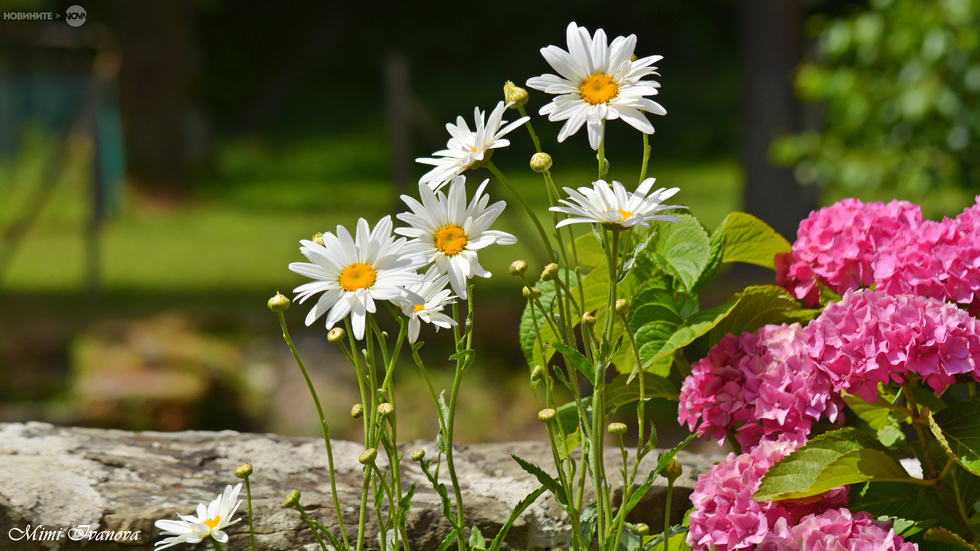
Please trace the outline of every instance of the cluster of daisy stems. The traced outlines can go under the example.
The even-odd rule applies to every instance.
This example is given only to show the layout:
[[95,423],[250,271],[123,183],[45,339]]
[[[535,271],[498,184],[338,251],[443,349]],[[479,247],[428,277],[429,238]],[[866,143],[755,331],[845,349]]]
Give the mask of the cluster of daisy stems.
[[[924,540],[980,550],[980,423],[980,399],[974,392],[980,368],[980,201],[954,220],[930,222],[910,203],[869,204],[848,200],[810,215],[792,246],[761,221],[745,213],[732,213],[710,234],[681,207],[661,204],[679,190],[655,189],[646,174],[653,128],[644,113],[663,115],[665,110],[647,96],[657,95],[656,56],[634,59],[635,36],[608,38],[571,23],[567,29],[568,51],[553,45],[540,51],[557,73],[528,79],[527,87],[557,96],[538,112],[564,124],[557,137],[560,143],[585,126],[597,163],[596,179],[589,185],[559,190],[525,108],[530,95],[510,82],[489,118],[477,107],[472,131],[462,117],[449,126],[448,148],[418,162],[434,167],[420,179],[418,198],[401,196],[409,210],[371,225],[360,218],[353,234],[342,226],[300,242],[305,261],[288,268],[313,280],[294,289],[298,302],[317,297],[305,320],[307,326],[324,317],[329,342],[337,344],[356,372],[361,400],[350,413],[364,424],[363,479],[355,527],[339,501],[329,427],[314,386],[288,332],[283,313],[291,302],[279,293],[269,301],[312,394],[321,424],[336,518],[329,528],[306,514],[296,490],[284,502],[302,515],[323,550],[410,549],[406,522],[416,488],[401,477],[409,468],[421,470],[439,496],[451,530],[437,549],[498,550],[512,523],[545,492],[568,514],[569,549],[606,551],[664,549],[915,549]],[[524,283],[525,308],[519,331],[533,389],[545,402],[537,417],[545,423],[554,462],[544,466],[513,458],[542,485],[522,500],[492,539],[471,525],[456,469],[454,438],[457,405],[465,373],[475,363],[473,279],[492,275],[479,262],[480,249],[516,243],[515,236],[490,228],[506,207],[488,196],[502,185],[530,219],[540,239],[541,276],[524,261],[515,261],[508,270]],[[410,354],[429,390],[439,426],[434,453],[403,451],[398,445],[394,370]],[[700,477],[691,499],[694,507],[679,527],[670,525],[670,494],[681,469],[675,455],[695,435],[708,435],[738,450]],[[540,175],[550,203],[549,220],[542,220],[489,157],[510,142],[503,137],[523,125],[537,148],[529,164]],[[238,505],[239,484],[190,516],[156,523],[165,532],[162,547],[210,540],[219,550]],[[633,192],[618,181],[606,182],[605,123],[620,118],[642,135],[642,160]],[[776,270],[776,284],[747,287],[719,306],[701,309],[697,295],[726,262],[747,262]],[[677,446],[644,463],[657,444],[656,426],[646,420],[645,404],[653,397],[679,401],[678,418],[693,434]],[[436,388],[428,370],[433,361],[419,339],[425,324],[452,333],[452,388]],[[659,475],[668,480],[663,528],[630,522],[632,512]],[[493,174],[468,198],[464,172],[481,168]],[[948,405],[944,391],[955,383],[969,397]],[[244,479],[251,527],[250,467],[243,465],[235,474]],[[921,464],[924,476],[910,475],[900,457]],[[522,116],[508,124],[502,119],[509,108]],[[670,379],[672,372],[685,380],[680,391]],[[387,310],[393,321],[377,319],[379,309]]]

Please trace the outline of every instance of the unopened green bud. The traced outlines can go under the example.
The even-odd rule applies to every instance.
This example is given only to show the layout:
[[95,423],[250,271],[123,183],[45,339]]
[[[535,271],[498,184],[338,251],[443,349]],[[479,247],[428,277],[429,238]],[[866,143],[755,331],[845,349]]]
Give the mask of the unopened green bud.
[[615,311],[617,315],[621,315],[627,313],[629,310],[630,304],[628,300],[624,299],[618,299],[615,304]]
[[353,406],[350,413],[351,417],[355,419],[360,418],[363,414],[363,405],[358,403]]
[[420,449],[415,450],[411,455],[411,460],[416,461],[420,461],[424,458],[425,454],[425,450],[420,448]]
[[627,430],[627,425],[623,423],[617,422],[612,422],[607,427],[608,432],[614,435],[620,435],[624,434]]
[[556,278],[559,272],[559,266],[555,263],[551,263],[546,266],[543,271],[541,275],[541,279],[545,281],[550,281]]
[[542,293],[540,289],[534,288],[524,287],[522,293],[525,298],[540,297]]
[[244,463],[237,467],[234,472],[235,476],[242,479],[246,478],[251,475],[253,471],[253,467],[248,463]]
[[294,489],[289,492],[284,502],[284,507],[295,507],[299,505],[301,494],[299,491]]
[[531,380],[534,381],[539,380],[544,377],[545,372],[544,368],[540,365],[536,365],[533,369],[531,373]]
[[322,234],[322,233],[317,232],[313,237],[312,241],[317,244],[321,246],[325,246]]
[[640,536],[645,536],[649,534],[650,530],[648,525],[643,523],[634,524],[631,530],[635,535]]
[[552,408],[547,408],[542,410],[538,414],[538,419],[543,422],[550,422],[554,420],[557,416],[557,411]]
[[527,104],[529,97],[528,92],[524,89],[515,85],[512,81],[506,81],[503,90],[506,102],[511,103],[510,108],[516,109]]
[[538,152],[533,155],[530,161],[530,166],[533,171],[538,173],[542,173],[549,170],[552,166],[553,163],[552,158],[549,154],[542,152]]
[[270,310],[274,312],[282,312],[288,309],[291,303],[289,299],[280,293],[277,292],[276,295],[269,299],[267,304]]
[[514,276],[518,276],[523,275],[526,271],[528,267],[526,262],[522,260],[517,260],[511,263],[509,270],[509,273]]
[[670,480],[675,480],[683,473],[683,468],[679,460],[674,455],[661,472],[661,474]]
[[394,411],[394,406],[390,403],[386,402],[379,405],[377,409],[377,412],[380,416],[385,417],[393,413]]
[[360,454],[358,461],[364,465],[373,464],[377,456],[377,450],[374,448],[369,448]]
[[340,327],[336,327],[331,329],[328,333],[327,337],[329,342],[333,344],[339,343],[345,338],[346,334],[345,330]]
[[596,326],[597,320],[595,316],[588,312],[586,312],[581,319],[582,323],[587,326]]

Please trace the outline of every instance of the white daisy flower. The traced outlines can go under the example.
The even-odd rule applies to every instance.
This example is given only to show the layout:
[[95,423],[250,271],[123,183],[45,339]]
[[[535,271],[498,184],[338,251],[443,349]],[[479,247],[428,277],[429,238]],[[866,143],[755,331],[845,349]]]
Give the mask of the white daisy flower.
[[538,111],[542,115],[547,115],[550,121],[566,121],[558,136],[559,143],[574,134],[587,122],[591,149],[598,150],[602,137],[602,121],[620,118],[643,133],[652,134],[655,130],[642,111],[665,116],[666,110],[659,104],[643,96],[658,95],[659,82],[651,80],[640,80],[644,77],[657,74],[654,65],[663,56],[652,56],[631,61],[636,42],[635,35],[615,38],[610,46],[603,30],[599,28],[591,38],[587,30],[573,22],[566,29],[568,52],[554,45],[541,49],[542,56],[560,75],[547,74],[529,79],[526,86],[558,96]]
[[196,515],[183,515],[177,514],[180,520],[169,520],[165,519],[156,521],[155,526],[163,531],[161,535],[169,537],[155,543],[157,551],[183,543],[197,544],[209,536],[220,543],[228,542],[228,535],[222,530],[242,519],[231,520],[242,501],[237,498],[242,486],[241,483],[234,487],[230,485],[209,504],[199,503],[197,507]]
[[325,314],[328,330],[350,313],[353,332],[356,339],[363,339],[367,314],[376,312],[375,300],[398,300],[405,298],[417,304],[422,302],[421,298],[405,289],[406,286],[419,284],[422,280],[415,270],[426,263],[425,259],[411,253],[406,246],[407,240],[393,237],[391,217],[385,216],[371,231],[366,220],[358,219],[355,239],[343,226],[338,226],[336,235],[328,232],[322,235],[323,245],[302,239],[300,251],[313,263],[295,262],[289,265],[290,270],[316,280],[295,288],[296,298],[300,303],[319,292],[324,292],[304,321],[308,326]]
[[564,213],[573,216],[556,224],[556,229],[574,223],[598,223],[606,225],[615,225],[627,229],[635,225],[648,227],[647,221],[655,220],[678,221],[674,216],[656,214],[662,211],[675,208],[687,208],[683,206],[661,205],[661,202],[673,196],[680,188],[661,188],[649,194],[656,178],[646,178],[634,192],[628,192],[620,182],[614,180],[611,186],[604,180],[595,181],[592,188],[582,187],[577,190],[565,187],[565,191],[569,196],[569,200],[559,200],[564,206],[552,207],[548,210]]
[[438,267],[432,266],[423,277],[423,282],[418,285],[411,286],[407,289],[422,297],[424,304],[414,304],[408,301],[403,301],[401,305],[402,311],[409,319],[409,342],[415,343],[419,334],[422,320],[439,328],[448,328],[457,325],[456,321],[442,312],[445,306],[455,302],[455,297],[450,296],[452,292],[445,287],[449,281],[449,276],[441,273]]
[[502,137],[526,122],[530,117],[523,117],[501,128],[503,115],[510,103],[500,101],[490,115],[489,121],[485,122],[485,113],[476,108],[474,110],[475,131],[470,131],[467,123],[462,116],[458,117],[456,125],[450,124],[445,125],[451,136],[447,144],[447,149],[435,152],[436,158],[420,158],[415,160],[421,164],[435,165],[434,169],[423,175],[420,181],[436,191],[467,169],[474,168],[490,158],[494,149],[508,146],[510,142]]
[[434,191],[422,182],[419,187],[421,202],[403,194],[402,199],[413,212],[397,214],[397,218],[412,227],[395,229],[396,233],[413,238],[411,244],[413,252],[423,255],[428,262],[433,262],[440,272],[448,274],[453,291],[462,299],[467,299],[466,281],[475,276],[487,278],[492,275],[479,264],[477,251],[491,244],[509,245],[518,242],[514,236],[505,232],[488,229],[507,205],[503,200],[488,207],[489,197],[482,194],[489,181],[485,179],[467,206],[464,176],[457,176],[450,186],[448,198],[442,191]]

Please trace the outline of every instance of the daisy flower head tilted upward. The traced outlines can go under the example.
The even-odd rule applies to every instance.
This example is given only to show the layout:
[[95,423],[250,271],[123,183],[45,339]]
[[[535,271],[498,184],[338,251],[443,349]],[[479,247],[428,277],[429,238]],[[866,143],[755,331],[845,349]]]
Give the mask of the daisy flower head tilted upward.
[[228,542],[228,535],[222,530],[242,519],[231,520],[242,501],[237,499],[243,484],[239,484],[235,487],[229,486],[209,504],[199,503],[196,511],[197,515],[177,515],[180,520],[161,519],[155,522],[155,526],[163,531],[161,535],[170,536],[156,543],[156,550],[168,548],[182,543],[197,544],[209,536],[219,543],[224,543]]
[[481,195],[490,180],[485,180],[478,189],[470,202],[466,203],[465,176],[457,176],[450,185],[448,197],[441,191],[434,191],[420,182],[420,202],[406,195],[401,196],[411,211],[397,215],[398,219],[411,226],[407,228],[397,228],[394,232],[414,239],[410,243],[412,252],[423,255],[427,262],[431,262],[443,273],[447,273],[453,290],[462,300],[467,298],[467,281],[474,276],[487,278],[492,275],[479,264],[478,251],[492,244],[509,245],[518,242],[512,234],[488,229],[507,205],[502,200],[488,207],[489,196]]
[[581,187],[576,190],[565,187],[565,192],[569,194],[569,199],[558,200],[564,206],[550,207],[551,211],[564,213],[572,216],[559,222],[556,227],[560,227],[575,223],[598,223],[612,228],[629,229],[636,225],[647,227],[650,220],[678,221],[677,217],[657,213],[667,210],[687,207],[674,205],[662,205],[661,203],[675,194],[680,188],[661,188],[650,194],[650,189],[655,182],[655,178],[648,178],[642,182],[635,192],[628,192],[620,182],[614,180],[611,185],[602,179],[593,183],[593,187]]
[[489,159],[495,149],[508,146],[510,142],[502,137],[527,121],[529,117],[523,117],[501,128],[506,121],[501,120],[509,104],[500,101],[490,115],[489,121],[485,121],[485,112],[480,111],[478,107],[474,109],[474,118],[475,130],[471,132],[463,116],[458,117],[456,126],[450,123],[446,125],[451,137],[447,144],[447,149],[435,152],[436,158],[418,158],[416,162],[436,166],[420,179],[420,183],[425,184],[436,191],[466,170],[477,167]]
[[409,290],[415,293],[423,299],[423,304],[415,304],[409,301],[403,301],[401,306],[403,313],[409,318],[409,342],[413,343],[417,341],[422,321],[436,326],[436,331],[440,328],[448,328],[457,325],[456,321],[442,311],[446,305],[455,303],[455,297],[451,297],[451,290],[445,287],[449,281],[449,276],[441,272],[438,267],[433,266],[424,274],[422,283],[409,287]]
[[652,134],[655,130],[642,112],[665,116],[666,111],[661,105],[645,97],[658,94],[659,83],[652,80],[640,80],[644,77],[657,74],[654,65],[663,56],[651,56],[631,61],[636,42],[635,35],[615,38],[610,45],[603,30],[599,28],[591,38],[587,29],[572,22],[566,29],[568,52],[552,45],[540,50],[542,55],[560,75],[547,74],[529,79],[526,84],[531,88],[558,96],[539,110],[539,114],[548,116],[550,121],[566,121],[558,136],[559,143],[574,134],[586,123],[591,147],[597,151],[602,140],[602,121],[620,118],[643,133]]
[[371,230],[366,220],[360,219],[357,224],[356,237],[352,237],[346,228],[338,225],[336,235],[327,232],[322,235],[323,245],[303,239],[300,250],[311,262],[294,262],[289,265],[289,270],[316,280],[293,289],[300,303],[318,293],[324,292],[306,318],[305,322],[308,326],[325,314],[328,330],[350,313],[353,333],[357,340],[364,337],[366,314],[376,312],[375,299],[392,301],[406,299],[418,304],[422,302],[421,298],[404,288],[422,282],[415,269],[426,263],[424,259],[408,251],[405,238],[395,238],[392,234],[392,221],[387,215]]

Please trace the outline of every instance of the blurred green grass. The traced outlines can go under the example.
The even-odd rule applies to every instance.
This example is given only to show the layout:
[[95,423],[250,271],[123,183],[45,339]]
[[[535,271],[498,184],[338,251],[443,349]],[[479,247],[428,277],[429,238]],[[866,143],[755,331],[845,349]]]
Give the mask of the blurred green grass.
[[[383,132],[371,131],[343,136],[305,139],[278,145],[247,137],[226,141],[216,149],[209,172],[201,178],[197,192],[181,205],[162,204],[130,194],[122,211],[109,219],[101,230],[100,279],[105,291],[288,291],[304,280],[286,269],[290,262],[304,260],[298,251],[299,239],[311,237],[315,232],[335,231],[337,224],[351,227],[359,216],[374,224],[380,217],[405,210],[398,197],[402,192],[417,196],[417,189],[398,190],[391,182]],[[18,249],[0,287],[9,292],[80,291],[84,285],[84,232],[90,211],[86,147],[69,147],[66,168],[53,193]],[[673,200],[688,207],[711,230],[727,213],[740,207],[742,175],[734,158],[700,163],[652,161],[647,175],[656,177],[658,186],[682,188]],[[24,205],[37,186],[54,147],[49,139],[27,139],[21,156],[0,163],[0,231],[22,216]],[[495,227],[519,236],[517,246],[491,247],[481,254],[481,262],[490,271],[501,275],[515,258],[541,259],[542,249],[518,205],[503,187],[492,183],[488,190],[493,200],[507,200],[509,207]],[[549,219],[542,178],[524,165],[504,164],[500,167],[527,198],[543,221]],[[580,187],[594,180],[594,164],[558,165],[552,172],[558,186]],[[635,188],[639,165],[614,162],[609,177]],[[490,174],[482,171],[467,174],[471,189]],[[506,150],[497,155],[510,162]],[[416,164],[417,176],[426,168]]]

